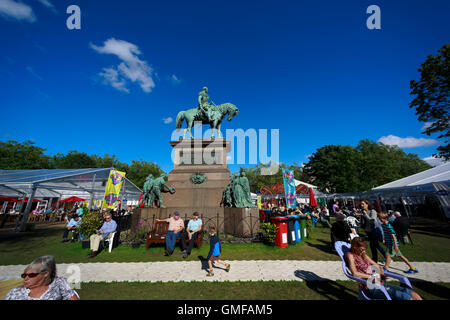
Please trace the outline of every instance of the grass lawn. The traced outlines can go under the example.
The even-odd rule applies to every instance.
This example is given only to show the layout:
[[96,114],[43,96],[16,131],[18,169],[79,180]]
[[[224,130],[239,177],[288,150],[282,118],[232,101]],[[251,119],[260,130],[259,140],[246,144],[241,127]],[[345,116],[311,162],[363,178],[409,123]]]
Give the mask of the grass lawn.
[[[202,300],[318,300],[356,300],[358,295],[356,282],[349,281],[311,281],[307,282],[293,281],[269,281],[265,282],[221,282],[213,283],[209,282],[177,283],[118,282],[112,283],[83,283],[77,291],[81,299],[92,300]],[[413,283],[414,289],[424,298],[428,300],[450,300],[450,283],[434,283],[424,282],[422,283]]]
[[[183,259],[178,253],[180,249],[176,248],[174,255],[167,257],[163,256],[164,245],[153,245],[147,252],[144,245],[136,249],[121,244],[110,253],[103,251],[93,259],[87,258],[88,249],[83,249],[80,243],[61,243],[63,230],[63,225],[44,228],[38,228],[33,231],[22,234],[0,233],[0,265],[27,264],[37,257],[44,255],[53,255],[58,263],[114,262],[140,262],[163,261],[182,261]],[[287,248],[270,247],[260,243],[250,244],[222,244],[223,258],[227,260],[329,260],[339,260],[338,256],[330,250],[330,229],[318,225],[312,232],[312,238]],[[413,225],[412,234],[414,244],[401,245],[401,250],[410,261],[450,262],[450,250],[445,249],[450,247],[450,229],[446,224],[443,228],[441,223],[429,220],[421,220],[419,224]],[[201,249],[194,248],[190,257],[185,260],[192,261],[198,260],[198,256],[206,257],[209,249],[208,243],[204,243]]]

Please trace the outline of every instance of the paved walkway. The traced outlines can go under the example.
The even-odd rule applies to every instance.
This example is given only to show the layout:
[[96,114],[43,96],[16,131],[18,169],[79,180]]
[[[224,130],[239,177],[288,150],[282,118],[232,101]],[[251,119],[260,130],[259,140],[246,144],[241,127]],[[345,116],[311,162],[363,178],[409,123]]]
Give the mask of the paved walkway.
[[[222,269],[220,264],[216,264],[215,277],[206,277],[205,265],[197,261],[167,262],[115,263],[90,263],[68,264],[57,264],[58,275],[68,278],[75,275],[79,271],[81,282],[114,282],[128,281],[139,282],[198,281],[297,281],[326,280],[350,280],[343,274],[340,261],[300,261],[278,260],[257,260],[255,261],[227,261],[232,265],[229,273]],[[450,263],[424,262],[412,262],[420,272],[409,276],[410,280],[423,280],[433,282],[445,282],[450,283]],[[0,266],[0,279],[12,279],[19,278],[26,265],[13,265],[11,266]],[[402,274],[407,268],[406,264],[399,262],[392,262],[390,271]]]

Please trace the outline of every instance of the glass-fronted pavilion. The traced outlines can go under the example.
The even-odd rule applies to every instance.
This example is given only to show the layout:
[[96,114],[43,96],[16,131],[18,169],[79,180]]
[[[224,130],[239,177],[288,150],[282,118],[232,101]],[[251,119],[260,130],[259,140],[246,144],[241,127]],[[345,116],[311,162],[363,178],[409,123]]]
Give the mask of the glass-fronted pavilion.
[[[110,171],[115,168],[89,168],[87,169],[47,169],[25,170],[0,170],[0,196],[14,197],[21,199],[28,198],[27,206],[25,209],[24,218],[27,218],[32,204],[33,199],[49,199],[50,203],[55,200],[62,200],[69,197],[74,196],[89,200],[91,205],[97,200],[103,200],[106,185]],[[138,200],[142,191],[128,179],[125,177],[120,193],[119,198],[124,205],[128,201],[134,201]]]

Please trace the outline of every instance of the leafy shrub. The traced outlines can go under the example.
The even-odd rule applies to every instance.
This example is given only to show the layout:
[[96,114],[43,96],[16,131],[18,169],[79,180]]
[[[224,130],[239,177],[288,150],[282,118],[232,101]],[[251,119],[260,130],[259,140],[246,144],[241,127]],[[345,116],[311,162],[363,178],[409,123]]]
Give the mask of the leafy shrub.
[[262,232],[263,238],[266,241],[270,243],[274,242],[276,234],[279,228],[275,225],[268,222],[266,223],[261,223],[260,228]]
[[81,218],[81,224],[79,228],[79,233],[86,238],[89,238],[97,230],[102,226],[102,222],[100,213],[95,211],[92,211],[84,215]]

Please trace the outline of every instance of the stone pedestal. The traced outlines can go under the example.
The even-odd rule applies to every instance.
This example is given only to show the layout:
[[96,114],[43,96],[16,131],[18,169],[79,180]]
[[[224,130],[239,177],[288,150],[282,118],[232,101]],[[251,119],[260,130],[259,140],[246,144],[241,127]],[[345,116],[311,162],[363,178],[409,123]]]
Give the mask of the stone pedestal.
[[[257,208],[225,208],[220,206],[224,189],[230,183],[230,174],[226,162],[226,155],[230,150],[230,142],[222,138],[216,139],[187,139],[169,142],[173,148],[174,169],[169,173],[167,185],[176,188],[175,194],[162,193],[163,203],[166,208],[147,208],[137,209],[133,215],[132,230],[135,230],[140,219],[146,219],[151,225],[157,219],[166,219],[176,211],[180,212],[181,219],[191,219],[194,212],[199,213],[204,225],[204,231],[208,231],[209,226],[214,226],[220,234],[224,232],[238,236],[255,236],[259,230],[259,214]],[[196,184],[191,181],[191,176],[198,173],[205,175],[207,180],[200,184]]]
[[259,212],[257,208],[224,208],[224,232],[235,235],[244,236],[254,236],[258,235],[260,222],[259,221]]
[[[226,155],[230,150],[230,142],[222,138],[218,139],[187,139],[169,142],[173,148],[174,168],[169,174],[167,184],[168,186],[177,188],[175,194],[163,193],[163,204],[168,207],[173,208],[185,208],[192,213],[197,210],[189,210],[189,208],[199,208],[203,210],[207,208],[219,208],[223,191],[230,181],[230,173],[226,164]],[[200,184],[195,184],[191,182],[192,175],[200,173],[206,176],[207,180]]]

